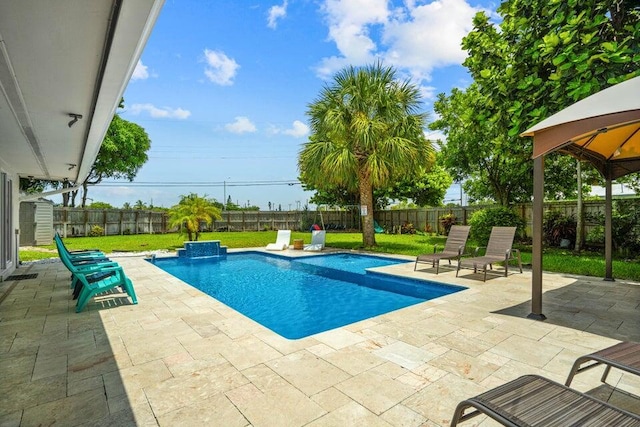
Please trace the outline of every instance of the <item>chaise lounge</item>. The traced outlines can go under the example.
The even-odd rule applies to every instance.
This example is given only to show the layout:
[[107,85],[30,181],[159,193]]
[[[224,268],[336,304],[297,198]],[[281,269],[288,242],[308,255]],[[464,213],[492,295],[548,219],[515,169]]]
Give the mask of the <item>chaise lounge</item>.
[[583,356],[579,357],[575,362],[565,383],[566,387],[570,385],[575,375],[582,372],[601,365],[606,366],[600,381],[605,382],[612,367],[640,376],[640,343],[632,342],[622,342],[599,351]]
[[319,251],[323,250],[325,245],[326,231],[324,230],[313,230],[312,235],[311,244],[303,246],[303,250],[308,251]]
[[439,262],[443,259],[448,260],[450,265],[452,259],[456,259],[459,263],[464,252],[469,233],[470,226],[453,225],[451,228],[447,237],[443,251],[438,253],[437,250],[437,244],[434,248],[434,253],[430,254],[422,254],[417,256],[414,267],[415,272],[419,263],[430,264],[436,268],[436,274],[439,274]]
[[[452,427],[483,413],[504,426],[612,426],[636,427],[640,426],[640,416],[631,413],[538,375],[525,375],[472,398],[462,401],[457,405],[451,423]],[[475,410],[467,412],[471,407]]]
[[475,274],[480,267],[484,273],[483,281],[486,281],[487,267],[492,270],[492,264],[498,262],[504,262],[505,271],[504,276],[508,276],[509,260],[517,260],[520,271],[522,274],[522,265],[520,255],[520,251],[512,248],[516,230],[516,227],[493,227],[489,239],[484,256],[477,256],[481,248],[476,248],[475,252],[476,256],[468,258],[461,258],[458,263],[458,268],[456,272],[456,278],[461,268],[472,268]]
[[265,250],[274,250],[281,251],[286,249],[289,247],[291,236],[291,230],[278,230],[276,239],[276,243],[270,243],[266,246]]

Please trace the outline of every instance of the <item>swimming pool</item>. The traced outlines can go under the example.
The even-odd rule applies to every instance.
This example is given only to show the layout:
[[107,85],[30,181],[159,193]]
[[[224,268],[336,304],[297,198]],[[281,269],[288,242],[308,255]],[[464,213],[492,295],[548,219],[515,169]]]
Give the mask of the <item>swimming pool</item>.
[[292,258],[258,252],[241,252],[227,255],[226,259],[216,258],[193,259],[175,258],[159,258],[152,261],[158,267],[202,291],[284,337],[290,339],[297,339],[332,329],[465,289],[464,287],[407,279],[365,271],[365,268],[395,264],[406,261],[383,257],[351,254],[334,254]]

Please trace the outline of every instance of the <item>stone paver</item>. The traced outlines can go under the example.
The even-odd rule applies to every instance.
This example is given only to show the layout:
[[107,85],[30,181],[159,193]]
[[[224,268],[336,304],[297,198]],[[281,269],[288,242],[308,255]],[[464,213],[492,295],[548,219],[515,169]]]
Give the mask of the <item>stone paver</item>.
[[[544,274],[544,310],[549,320],[540,323],[526,318],[530,310],[530,272],[490,278],[486,283],[467,273],[456,279],[454,271],[444,271],[436,277],[429,270],[413,272],[413,262],[382,268],[388,273],[468,286],[466,290],[299,340],[287,340],[152,265],[139,256],[115,256],[135,285],[140,304],[132,306],[122,294],[110,294],[94,299],[82,313],[76,314],[70,294],[68,273],[60,263],[25,264],[19,272],[39,273],[37,278],[19,281],[1,287],[8,291],[0,306],[0,426],[63,425],[137,425],[142,426],[217,425],[240,426],[447,426],[458,402],[524,374],[535,373],[563,382],[576,357],[624,340],[640,341],[640,284],[625,281],[605,282],[600,279]],[[600,368],[577,376],[572,386],[640,414],[640,377],[613,370],[606,385],[599,383]],[[468,425],[492,425],[480,417]],[[299,256],[301,251],[286,251],[284,255]]]

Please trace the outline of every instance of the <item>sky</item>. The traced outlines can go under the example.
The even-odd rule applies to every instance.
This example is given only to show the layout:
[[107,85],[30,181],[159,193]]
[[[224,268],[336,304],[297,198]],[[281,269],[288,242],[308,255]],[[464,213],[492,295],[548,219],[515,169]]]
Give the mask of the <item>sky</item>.
[[[306,111],[335,73],[346,66],[370,65],[377,61],[395,67],[400,77],[410,79],[421,91],[424,109],[433,120],[433,102],[439,93],[449,93],[453,87],[467,87],[472,81],[461,63],[466,59],[459,42],[472,28],[472,18],[480,10],[493,15],[498,4],[490,1],[441,0],[431,1],[409,0],[167,0],[124,94],[125,108],[119,112],[122,117],[144,127],[152,141],[148,160],[132,182],[108,180],[88,190],[89,201],[107,202],[116,207],[141,200],[148,205],[171,207],[179,201],[180,196],[194,192],[221,201],[228,197],[240,206],[257,205],[263,210],[270,208],[298,209],[307,204],[313,193],[304,191],[298,181],[297,157],[309,135]],[[444,201],[460,200],[460,189],[453,185]],[[428,139],[442,139],[442,135],[425,130]]]

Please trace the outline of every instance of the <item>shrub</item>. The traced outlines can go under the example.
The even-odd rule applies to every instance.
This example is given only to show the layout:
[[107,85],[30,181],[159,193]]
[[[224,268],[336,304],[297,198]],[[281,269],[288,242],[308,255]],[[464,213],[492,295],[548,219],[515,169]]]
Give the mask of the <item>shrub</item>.
[[458,223],[457,218],[453,213],[451,213],[440,216],[439,221],[444,231],[444,235],[448,235],[452,226],[457,224]]
[[618,247],[629,253],[638,253],[640,250],[640,207],[636,201],[630,200],[617,200],[615,204],[615,213],[613,216],[612,228],[613,238]]
[[416,232],[415,228],[412,223],[405,221],[401,227],[400,233],[403,234],[415,234]]
[[516,235],[522,237],[525,225],[524,221],[515,211],[510,208],[501,206],[478,210],[473,213],[469,220],[471,236],[478,244],[485,245],[488,241],[493,226],[513,226],[517,227]]
[[[612,215],[612,229],[613,247],[618,250],[624,253],[636,253],[640,252],[640,207],[635,200],[615,200]],[[587,217],[587,221],[598,224],[587,236],[585,240],[589,243],[600,243],[604,242],[604,214],[593,214]]]
[[599,245],[604,244],[605,240],[604,226],[600,225],[597,225],[590,230],[587,234],[585,239],[587,244],[594,245]]
[[104,234],[104,230],[101,226],[97,225],[93,225],[90,230],[88,235],[91,237],[96,237],[103,236]]
[[544,216],[543,221],[543,230],[545,242],[551,246],[560,246],[562,240],[565,239],[569,240],[571,245],[574,245],[576,236],[577,224],[575,217],[572,215],[567,216],[558,211],[547,211]]

